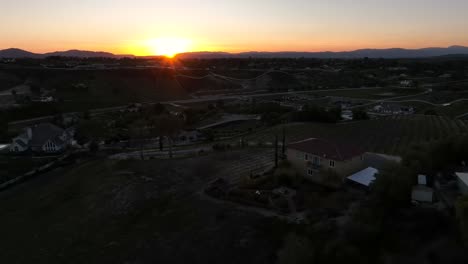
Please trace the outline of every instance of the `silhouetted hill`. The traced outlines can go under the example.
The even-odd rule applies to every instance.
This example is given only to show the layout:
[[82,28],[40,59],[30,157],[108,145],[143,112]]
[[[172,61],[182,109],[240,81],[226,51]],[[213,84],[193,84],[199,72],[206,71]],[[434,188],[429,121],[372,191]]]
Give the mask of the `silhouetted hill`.
[[47,53],[42,56],[46,56],[44,57],[52,56],[71,57],[84,57],[88,58],[97,57],[115,57],[116,55],[106,52],[83,51],[81,50],[69,50],[67,51],[63,51]]
[[468,54],[450,54],[448,55],[438,56],[434,58],[443,59],[468,59]]
[[221,58],[225,58],[238,57],[235,55],[242,55],[240,54],[234,54],[226,52],[188,52],[186,53],[181,53],[177,55],[177,58],[181,59],[200,58],[206,59]]
[[458,46],[453,46],[445,48],[434,48],[412,49],[390,48],[392,49],[362,49],[353,51],[337,52],[328,52],[330,51],[322,52],[253,52],[235,53],[213,52],[203,52],[183,53],[176,56],[181,59],[200,58],[206,59],[213,58],[247,58],[251,57],[258,58],[302,58],[300,57],[309,58],[342,58],[346,59],[361,58],[367,57],[372,58],[418,58],[442,56],[454,54],[462,55],[464,54],[468,54],[468,47]]
[[42,56],[39,54],[32,53],[24,50],[13,48],[8,49],[0,50],[0,58],[38,58]]
[[53,52],[42,54],[32,53],[24,50],[12,48],[10,49],[0,50],[0,58],[44,58],[52,56],[68,57],[89,58],[103,57],[110,58],[135,57],[133,55],[117,55],[107,52],[99,52],[91,51],[75,50],[61,51]]

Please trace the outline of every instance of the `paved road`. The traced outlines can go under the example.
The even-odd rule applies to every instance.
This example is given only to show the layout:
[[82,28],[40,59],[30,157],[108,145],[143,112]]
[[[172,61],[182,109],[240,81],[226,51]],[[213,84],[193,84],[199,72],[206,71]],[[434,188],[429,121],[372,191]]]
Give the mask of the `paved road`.
[[[201,98],[197,98],[178,100],[169,101],[151,102],[143,102],[140,104],[147,105],[153,105],[159,103],[168,105],[179,104],[200,103],[211,102],[215,102],[221,100],[235,100],[241,98],[254,98],[274,96],[280,96],[311,93],[322,92],[345,91],[373,90],[384,89],[381,87],[377,87],[369,88],[356,88],[334,89],[313,90],[284,92],[270,93],[253,94],[245,95],[221,95],[209,96]],[[113,107],[94,109],[89,111],[92,116],[113,112],[119,111],[127,108],[129,104]],[[40,117],[12,122],[10,124],[16,125],[20,125],[23,123],[28,123],[42,120],[46,119],[53,118],[53,116],[43,116]],[[80,112],[70,112],[65,114],[77,114]]]
[[[401,96],[383,99],[375,99],[377,100],[369,99],[361,99],[363,100],[367,100],[371,102],[362,105],[358,105],[350,108],[351,109],[359,108],[373,105],[378,103],[391,102],[396,102],[395,100],[399,99],[403,99],[405,98],[419,96],[428,94],[432,92],[432,89],[427,89],[427,90],[421,93],[417,94]],[[405,102],[403,101],[397,101],[400,102]]]

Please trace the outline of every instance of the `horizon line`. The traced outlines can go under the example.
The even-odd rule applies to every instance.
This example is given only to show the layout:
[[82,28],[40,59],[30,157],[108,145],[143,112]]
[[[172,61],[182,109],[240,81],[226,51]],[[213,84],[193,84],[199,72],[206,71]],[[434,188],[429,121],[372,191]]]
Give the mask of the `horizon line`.
[[[436,48],[444,49],[456,47],[468,48],[468,45],[463,45],[453,44],[455,45],[443,46],[426,46],[415,48],[396,47],[374,48],[370,47],[356,48],[358,49],[339,50],[335,51],[331,50],[309,51],[293,50],[280,50],[276,51],[254,50],[238,51],[234,52],[218,50],[208,51],[210,50],[199,50],[189,51],[178,53],[175,56],[182,54],[197,53],[225,53],[234,55],[238,54],[249,53],[338,53],[353,52],[363,50],[390,50],[395,49],[410,50],[433,49],[438,49]],[[11,50],[19,50],[31,53],[38,55],[45,55],[51,53],[55,53],[75,51],[82,52],[104,53],[108,53],[117,56],[124,56],[145,57],[164,56],[162,55],[149,54],[147,55],[137,55],[129,53],[115,53],[110,51],[98,50],[90,50],[75,48],[63,50],[57,50],[42,52],[36,52],[21,48],[13,47],[0,49],[0,51]]]

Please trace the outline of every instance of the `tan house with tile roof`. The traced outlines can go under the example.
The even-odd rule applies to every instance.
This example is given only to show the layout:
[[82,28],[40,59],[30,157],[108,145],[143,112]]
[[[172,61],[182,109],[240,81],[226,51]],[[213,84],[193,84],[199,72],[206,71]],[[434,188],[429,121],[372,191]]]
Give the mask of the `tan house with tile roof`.
[[364,157],[365,152],[360,148],[347,143],[342,143],[338,144],[324,139],[311,138],[305,140],[289,144],[287,150],[287,158],[298,173],[308,179],[318,182],[327,181],[326,177],[334,176],[334,181],[342,181],[348,176],[365,168]]

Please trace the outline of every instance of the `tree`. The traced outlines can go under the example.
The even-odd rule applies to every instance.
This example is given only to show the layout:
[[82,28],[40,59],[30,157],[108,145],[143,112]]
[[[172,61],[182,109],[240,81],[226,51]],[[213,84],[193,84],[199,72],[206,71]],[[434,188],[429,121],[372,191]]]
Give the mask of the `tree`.
[[465,244],[468,245],[468,196],[464,196],[460,198],[459,198],[456,203],[456,213],[457,219],[459,223],[459,227],[461,232],[462,238],[463,239]]
[[193,125],[197,120],[197,113],[192,109],[186,109],[188,110],[184,110],[185,121],[186,125]]
[[261,115],[261,121],[267,125],[269,126],[273,126],[279,124],[281,121],[281,116],[279,113],[273,112],[266,112]]
[[162,115],[152,120],[152,132],[154,136],[159,136],[160,140],[160,148],[162,148],[162,138],[167,138],[169,142],[169,157],[172,158],[173,156],[172,150],[174,141],[174,138],[183,126],[183,120],[169,115]]
[[164,104],[159,103],[155,104],[153,108],[154,114],[159,115],[163,114],[166,110],[165,106],[163,105]]
[[353,119],[356,120],[368,120],[369,118],[369,116],[366,111],[365,111],[361,109],[355,109],[351,112],[353,112]]
[[380,171],[371,187],[372,196],[374,201],[381,206],[388,209],[396,208],[408,205],[411,199],[411,195],[412,187],[415,183],[416,179],[415,180],[416,174],[408,168],[395,163],[388,163],[385,168]]
[[84,119],[89,120],[90,118],[90,114],[89,110],[87,110],[83,112],[82,115]]
[[425,111],[424,114],[425,115],[435,115],[437,116],[438,114],[436,110],[434,109],[429,109]]
[[97,143],[98,142],[93,140],[90,144],[89,147],[90,152],[95,153],[98,151],[99,151],[99,144]]
[[326,109],[315,105],[305,105],[302,111],[294,112],[292,116],[293,121],[298,122],[314,122],[335,123],[341,119],[341,108],[338,107],[330,109]]
[[110,135],[108,130],[103,123],[97,120],[83,120],[78,124],[76,132],[76,136],[75,136],[79,144],[83,144],[91,140],[97,140],[105,138]]

